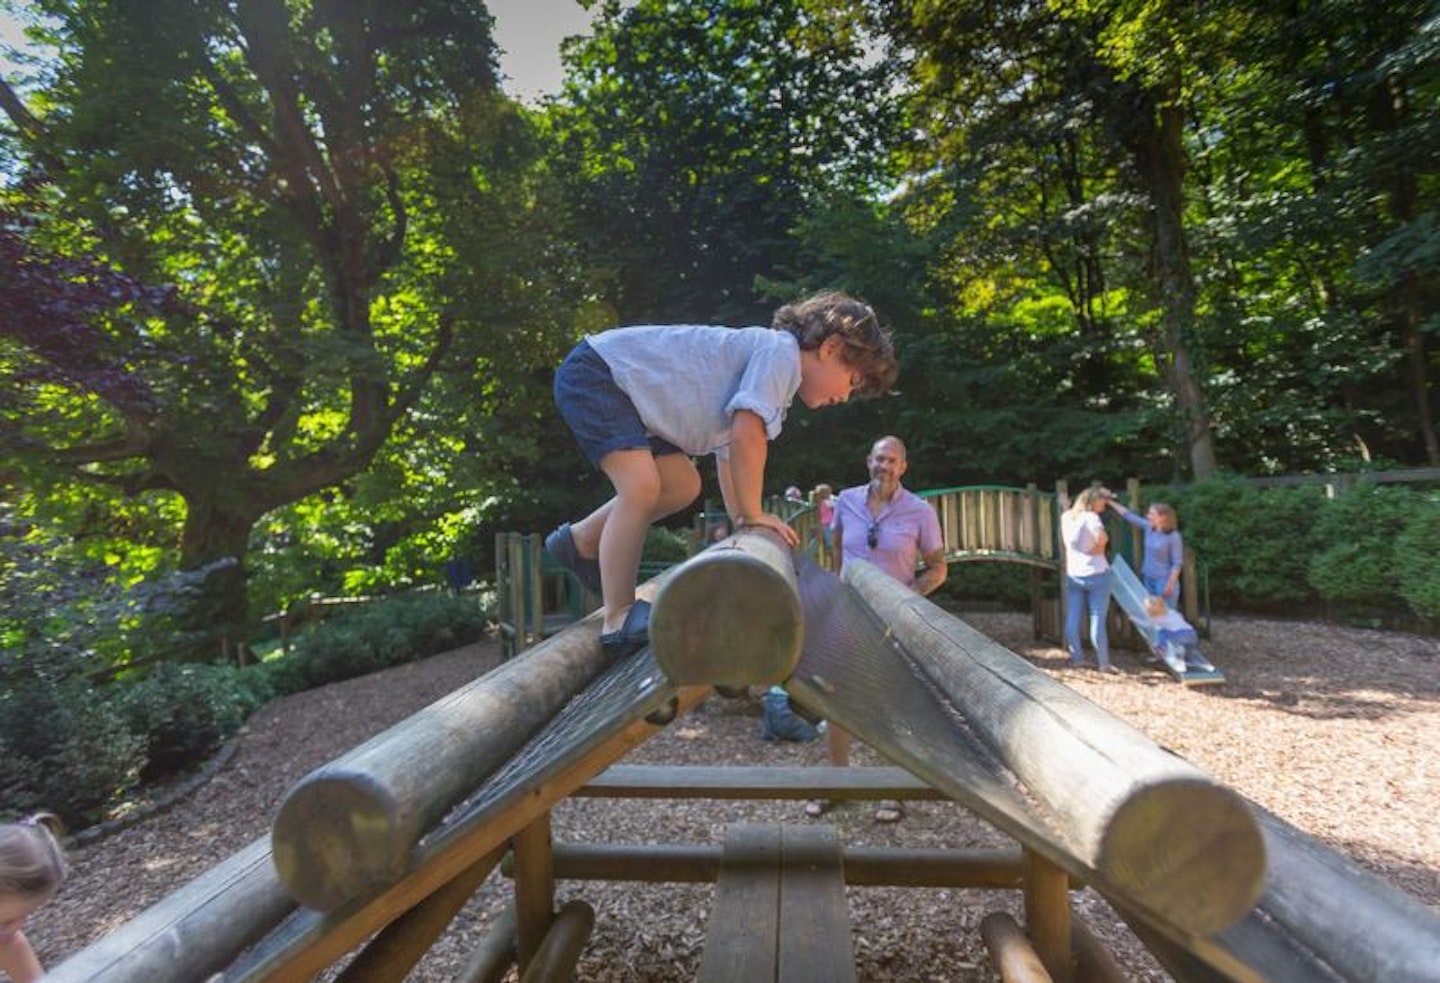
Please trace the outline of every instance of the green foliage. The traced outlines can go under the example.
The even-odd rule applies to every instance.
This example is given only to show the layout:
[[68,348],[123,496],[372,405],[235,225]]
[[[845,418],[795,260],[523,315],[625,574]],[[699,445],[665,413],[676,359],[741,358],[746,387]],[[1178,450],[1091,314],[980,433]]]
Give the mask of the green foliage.
[[1031,600],[1031,580],[1032,568],[1014,564],[994,562],[950,562],[946,581],[931,599],[943,605],[963,608],[964,601],[981,600],[995,602],[1010,608],[1021,609],[1028,608]]
[[146,780],[183,771],[195,765],[213,752],[257,709],[274,695],[263,672],[216,665],[163,663],[137,682],[121,684],[115,698],[130,732],[143,738],[147,760],[141,777]]
[[1394,577],[1398,584],[1398,591],[1413,611],[1433,624],[1440,623],[1440,494],[1431,492],[1411,496],[1411,513],[1394,542]]
[[1308,579],[1309,564],[1321,543],[1316,528],[1327,501],[1322,490],[1313,487],[1291,488],[1258,488],[1239,480],[1221,477],[1188,486],[1178,491],[1172,502],[1181,517],[1181,529],[1188,545],[1201,554],[1208,568],[1211,594],[1216,607],[1234,606],[1241,609],[1308,601],[1313,596]]
[[38,679],[0,693],[0,787],[6,807],[22,812],[45,809],[55,812],[75,829],[104,818],[105,808],[138,784],[145,759],[144,738],[131,732],[120,709],[106,693],[77,680],[53,683]]
[[493,612],[486,611],[474,595],[455,595],[433,591],[399,595],[337,614],[307,631],[296,640],[289,654],[265,664],[265,671],[278,694],[288,693],[354,677],[468,644],[481,638]]
[[1397,542],[1415,508],[1417,495],[1403,488],[1362,483],[1325,504],[1315,525],[1319,549],[1309,564],[1309,582],[1324,600],[1365,607],[1393,607],[1401,592],[1395,561]]
[[669,529],[661,526],[651,526],[647,532],[642,554],[642,561],[650,563],[673,563],[685,560],[692,553],[693,548],[687,531]]

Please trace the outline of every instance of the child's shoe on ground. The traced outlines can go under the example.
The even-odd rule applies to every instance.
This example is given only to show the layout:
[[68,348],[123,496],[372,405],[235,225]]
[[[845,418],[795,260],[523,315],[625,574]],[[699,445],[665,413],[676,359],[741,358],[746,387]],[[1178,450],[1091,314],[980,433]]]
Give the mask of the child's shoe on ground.
[[574,542],[569,523],[563,523],[545,538],[544,545],[546,550],[560,565],[574,574],[586,588],[596,593],[601,593],[601,575],[598,559],[581,557]]
[[607,663],[612,664],[639,652],[649,645],[648,626],[651,603],[641,600],[636,600],[628,612],[619,630],[600,634],[600,641]]

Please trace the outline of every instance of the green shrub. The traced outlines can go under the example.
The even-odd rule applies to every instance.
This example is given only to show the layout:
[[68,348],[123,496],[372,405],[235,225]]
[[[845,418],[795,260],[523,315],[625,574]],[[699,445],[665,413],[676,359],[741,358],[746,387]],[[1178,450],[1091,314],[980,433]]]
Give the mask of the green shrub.
[[1309,581],[1321,598],[1331,602],[1374,608],[1397,608],[1401,597],[1395,561],[1397,542],[1421,497],[1404,488],[1361,483],[1347,493],[1325,503],[1316,526],[1319,548],[1308,566]]
[[1415,495],[1412,502],[1413,510],[1395,541],[1395,577],[1398,583],[1398,593],[1416,614],[1433,621],[1440,621],[1440,493],[1431,493],[1424,495]]
[[229,666],[177,663],[163,663],[136,683],[119,684],[118,702],[131,732],[143,738],[147,760],[141,777],[146,781],[180,772],[204,760],[235,732],[253,711],[273,695],[265,675],[253,669],[239,669]]
[[390,666],[419,659],[474,642],[484,635],[490,615],[473,595],[455,595],[434,591],[399,595],[342,612],[310,628],[296,640],[289,655],[266,664],[266,674],[277,693],[287,693],[359,676]]
[[1322,490],[1312,487],[1288,488],[1257,488],[1235,479],[1221,477],[1193,484],[1171,496],[1187,543],[1207,564],[1211,594],[1217,606],[1265,607],[1306,601],[1314,597],[1307,570],[1319,542],[1315,528],[1327,501]]
[[78,679],[58,682],[33,678],[0,694],[0,750],[6,760],[0,778],[6,808],[24,812],[46,809],[58,813],[70,828],[80,828],[105,818],[105,809],[137,785],[144,762],[144,740],[130,731],[116,702]]

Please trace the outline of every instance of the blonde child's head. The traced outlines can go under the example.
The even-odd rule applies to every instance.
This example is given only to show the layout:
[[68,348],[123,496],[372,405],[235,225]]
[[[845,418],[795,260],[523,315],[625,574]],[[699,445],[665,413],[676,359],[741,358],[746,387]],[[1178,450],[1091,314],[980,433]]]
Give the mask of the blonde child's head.
[[817,502],[822,502],[833,496],[833,488],[828,484],[822,483],[816,485],[811,494],[812,499]]
[[1144,604],[1147,614],[1152,618],[1157,618],[1161,617],[1166,613],[1168,606],[1162,596],[1155,595],[1149,595],[1145,600]]
[[39,813],[18,821],[0,825],[0,894],[35,896],[47,901],[57,891],[68,872],[68,866],[59,839],[64,829],[58,818],[51,813]]
[[774,314],[771,326],[788,331],[797,338],[801,351],[817,351],[832,335],[842,341],[844,362],[861,375],[861,381],[852,395],[859,397],[877,396],[890,391],[898,375],[898,368],[890,333],[880,325],[877,315],[869,305],[842,292],[827,291],[779,308]]
[[58,837],[62,830],[58,818],[48,813],[42,813],[19,821],[0,825],[0,941],[14,935],[22,926],[29,913],[51,899],[57,891],[68,873],[68,867]]

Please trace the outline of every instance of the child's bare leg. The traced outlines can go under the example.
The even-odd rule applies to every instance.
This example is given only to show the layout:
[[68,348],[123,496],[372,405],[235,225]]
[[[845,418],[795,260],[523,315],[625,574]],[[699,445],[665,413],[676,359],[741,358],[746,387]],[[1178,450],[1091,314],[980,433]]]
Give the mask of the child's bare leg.
[[[700,494],[701,478],[690,458],[682,454],[667,454],[654,459],[661,481],[661,492],[654,512],[649,519],[651,523],[674,513],[693,502]],[[607,521],[617,502],[617,498],[612,498],[584,518],[571,524],[571,535],[578,551],[582,557],[595,558],[600,554],[600,543]]]

